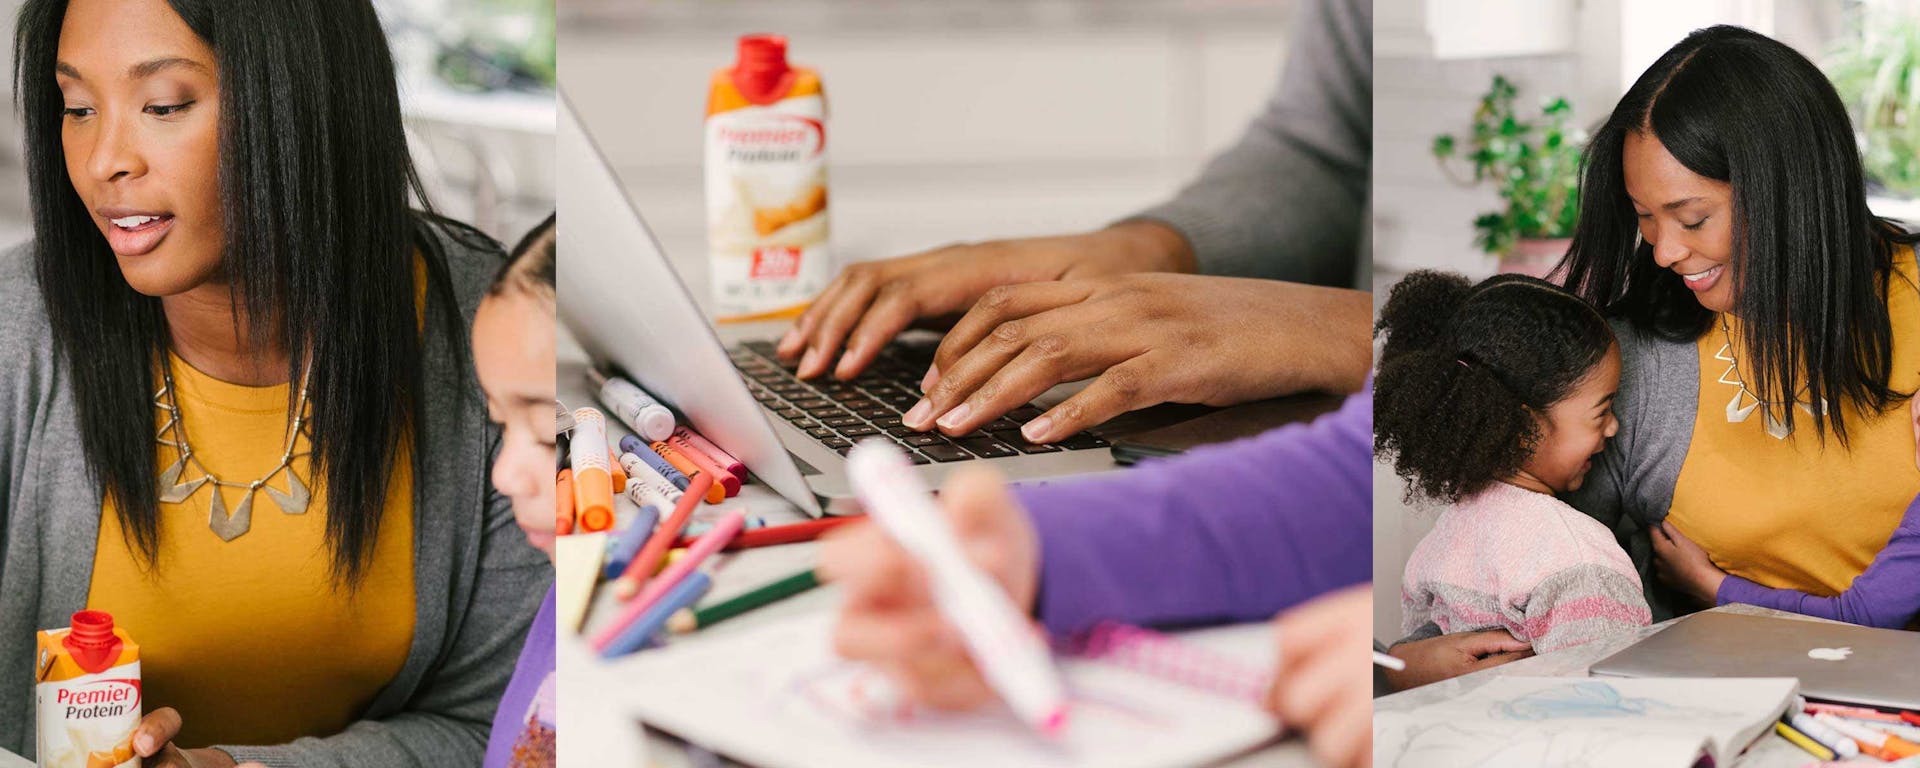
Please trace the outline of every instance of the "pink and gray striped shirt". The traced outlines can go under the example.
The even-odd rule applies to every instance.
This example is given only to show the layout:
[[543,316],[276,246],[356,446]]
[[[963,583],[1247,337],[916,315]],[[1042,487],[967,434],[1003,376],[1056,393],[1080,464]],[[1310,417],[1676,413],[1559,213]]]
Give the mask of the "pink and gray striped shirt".
[[1403,579],[1403,641],[1467,631],[1504,629],[1542,654],[1650,624],[1651,616],[1639,578],[1629,558],[1604,525],[1551,496],[1496,481],[1492,486],[1447,508],[1410,557]]

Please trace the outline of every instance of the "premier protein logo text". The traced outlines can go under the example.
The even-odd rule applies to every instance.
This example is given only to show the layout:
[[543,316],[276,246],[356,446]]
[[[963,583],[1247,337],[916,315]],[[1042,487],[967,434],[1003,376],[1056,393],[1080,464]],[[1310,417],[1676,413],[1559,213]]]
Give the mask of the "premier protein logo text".
[[65,717],[69,719],[89,719],[120,716],[137,711],[140,696],[138,681],[123,679],[111,679],[76,687],[59,689],[56,693],[55,703],[65,709]]

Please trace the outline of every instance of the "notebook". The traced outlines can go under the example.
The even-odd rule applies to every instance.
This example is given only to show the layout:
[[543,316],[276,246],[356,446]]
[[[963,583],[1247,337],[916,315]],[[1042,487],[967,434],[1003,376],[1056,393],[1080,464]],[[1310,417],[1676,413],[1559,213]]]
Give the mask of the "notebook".
[[1713,760],[1707,765],[1727,765],[1786,711],[1798,689],[1792,678],[1641,679],[1503,677],[1450,700],[1406,711],[1377,712],[1374,719],[1375,765],[1444,768],[1451,766],[1645,766],[1649,768],[1690,768],[1704,757]]
[[611,665],[629,712],[643,722],[736,760],[771,768],[860,768],[866,766],[972,767],[994,765],[1154,768],[1210,763],[1260,745],[1277,735],[1277,723],[1257,705],[1270,677],[1271,626],[1258,624],[1188,633],[1175,640],[1142,630],[1107,628],[1059,660],[1072,705],[1065,734],[1056,744],[1036,734],[1001,706],[973,713],[936,712],[905,707],[877,671],[837,658],[830,649],[831,613],[800,616],[710,640],[639,653]]

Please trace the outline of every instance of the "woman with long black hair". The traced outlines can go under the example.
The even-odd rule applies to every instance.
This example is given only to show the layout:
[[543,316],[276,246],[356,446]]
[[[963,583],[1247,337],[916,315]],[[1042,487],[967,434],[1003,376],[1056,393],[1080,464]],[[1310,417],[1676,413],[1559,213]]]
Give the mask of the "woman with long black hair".
[[[498,442],[468,368],[467,325],[501,257],[497,245],[465,227],[408,207],[418,189],[403,134],[392,60],[369,0],[28,0],[19,16],[14,60],[33,204],[34,242],[0,257],[0,490],[6,502],[0,594],[0,691],[29,691],[34,628],[63,626],[82,607],[106,610],[142,646],[145,717],[132,743],[149,765],[472,765],[480,762],[492,713],[552,570],[514,527],[510,505],[488,487],[488,461]],[[26,696],[0,695],[0,746],[33,755],[33,723]]]
[[[1920,385],[1920,293],[1916,293],[1915,237],[1869,212],[1855,133],[1834,87],[1811,62],[1783,44],[1745,29],[1721,26],[1696,31],[1663,55],[1633,85],[1592,140],[1583,172],[1581,218],[1561,271],[1567,285],[1614,319],[1625,365],[1617,402],[1620,429],[1571,503],[1613,527],[1641,570],[1657,620],[1703,604],[1739,601],[1743,584],[1831,595],[1844,591],[1886,543],[1920,486],[1913,430],[1903,405]],[[1709,585],[1677,566],[1695,543],[1732,577]]]

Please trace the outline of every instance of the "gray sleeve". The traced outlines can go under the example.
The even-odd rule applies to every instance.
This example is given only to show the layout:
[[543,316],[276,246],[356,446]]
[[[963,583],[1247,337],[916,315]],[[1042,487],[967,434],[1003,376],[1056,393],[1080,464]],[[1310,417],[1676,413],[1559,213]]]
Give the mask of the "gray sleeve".
[[1237,144],[1213,158],[1197,178],[1170,200],[1128,218],[1161,222],[1180,232],[1193,249],[1200,273],[1276,279],[1349,288],[1365,255],[1360,253],[1370,176],[1372,100],[1371,4],[1365,0],[1318,0],[1304,5],[1294,26],[1288,60],[1277,91]]
[[[513,672],[531,622],[551,582],[553,570],[545,556],[528,544],[514,520],[510,500],[489,488],[477,570],[455,578],[475,578],[469,604],[451,613],[463,619],[450,629],[440,657],[404,711],[382,719],[358,721],[336,735],[303,739],[273,747],[220,746],[239,762],[257,761],[269,766],[346,768],[404,766],[462,768],[482,763],[495,710]],[[497,456],[499,436],[497,428],[489,427],[490,456]]]

